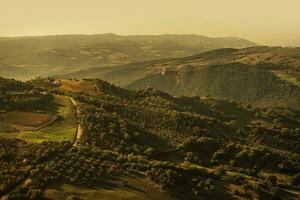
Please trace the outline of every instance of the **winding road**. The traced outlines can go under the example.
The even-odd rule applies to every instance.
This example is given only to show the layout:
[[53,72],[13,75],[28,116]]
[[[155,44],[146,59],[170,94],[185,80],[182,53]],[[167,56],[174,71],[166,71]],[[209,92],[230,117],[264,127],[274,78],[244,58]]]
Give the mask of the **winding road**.
[[83,133],[83,130],[81,125],[80,122],[79,118],[80,114],[80,109],[78,103],[73,99],[75,98],[69,97],[70,100],[74,107],[75,111],[75,117],[77,125],[77,131],[76,129],[75,139],[73,145],[74,146],[78,146],[82,137]]

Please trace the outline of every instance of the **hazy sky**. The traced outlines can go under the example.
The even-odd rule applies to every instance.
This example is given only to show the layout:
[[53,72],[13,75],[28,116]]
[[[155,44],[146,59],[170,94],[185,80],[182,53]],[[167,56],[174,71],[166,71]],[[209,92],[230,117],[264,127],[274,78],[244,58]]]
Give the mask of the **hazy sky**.
[[103,33],[113,33],[130,35],[135,34],[163,34],[167,33],[190,34],[197,34],[216,37],[223,36],[235,36],[245,38],[261,44],[274,45],[283,45],[300,46],[300,0],[0,0],[0,36],[40,35],[61,34],[71,34],[84,33],[88,34]]

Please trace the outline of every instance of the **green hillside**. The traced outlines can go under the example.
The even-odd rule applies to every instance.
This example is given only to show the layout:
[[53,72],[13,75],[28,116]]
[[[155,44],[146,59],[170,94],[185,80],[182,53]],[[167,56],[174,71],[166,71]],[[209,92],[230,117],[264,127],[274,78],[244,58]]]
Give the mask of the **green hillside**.
[[0,76],[23,79],[34,78],[38,76],[47,76],[70,73],[83,69],[108,65],[108,66],[165,58],[183,57],[214,49],[227,47],[240,48],[257,45],[247,40],[236,38],[212,38],[195,35],[160,35],[154,36],[150,35],[142,36],[123,36],[112,34],[103,34],[101,35],[78,35],[44,36],[20,37],[0,38]]

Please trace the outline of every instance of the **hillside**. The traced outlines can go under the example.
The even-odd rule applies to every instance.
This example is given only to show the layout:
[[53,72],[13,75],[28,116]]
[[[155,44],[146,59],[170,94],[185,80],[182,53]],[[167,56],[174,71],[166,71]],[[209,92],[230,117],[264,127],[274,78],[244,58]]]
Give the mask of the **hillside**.
[[[69,141],[47,140],[41,143],[27,142],[22,140],[0,136],[0,195],[6,195],[10,199],[39,199],[46,198],[62,200],[67,198],[72,199],[140,199],[144,200],[171,199],[193,200],[206,199],[298,199],[299,195],[300,150],[299,141],[299,133],[300,112],[295,110],[282,108],[271,108],[263,109],[244,106],[235,102],[213,98],[187,97],[175,97],[156,89],[149,89],[134,91],[121,88],[101,80],[86,80],[80,81],[44,79],[39,79],[28,82],[36,89],[50,94],[73,97],[80,107],[79,121],[84,133],[76,146]],[[17,83],[6,79],[3,83],[9,88]],[[97,87],[97,92],[89,93],[86,88]],[[81,85],[74,91],[73,85]]]
[[300,108],[300,80],[299,82],[300,74],[300,48],[264,47],[254,47],[242,49],[220,49],[184,58],[159,60],[143,63],[137,63],[112,67],[95,68],[67,75],[65,76],[80,78],[100,78],[130,89],[141,89],[151,87],[164,91],[177,96],[181,95],[192,96],[207,96],[226,98],[246,104],[250,104],[263,107],[272,105],[277,106],[292,107],[298,109]]
[[38,76],[48,76],[68,73],[92,67],[98,67],[106,65],[110,66],[143,61],[166,58],[183,57],[214,49],[231,47],[232,48],[241,48],[257,45],[247,40],[236,38],[212,38],[195,35],[160,35],[154,36],[150,35],[140,36],[124,36],[112,34],[103,34],[101,35],[74,35],[23,37],[0,38],[0,76],[23,79],[34,78]]

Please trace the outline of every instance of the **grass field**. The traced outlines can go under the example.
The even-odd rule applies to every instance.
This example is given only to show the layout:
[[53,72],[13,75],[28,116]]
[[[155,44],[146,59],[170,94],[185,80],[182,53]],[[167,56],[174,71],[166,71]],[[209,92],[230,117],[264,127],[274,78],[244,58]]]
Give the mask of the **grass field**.
[[62,89],[64,91],[68,91],[78,93],[85,93],[91,95],[95,95],[97,94],[97,90],[96,86],[88,82],[84,81],[80,81],[64,80],[60,80],[60,89]]
[[[0,136],[11,138],[15,137],[18,138],[23,139],[27,141],[33,142],[54,141],[73,141],[76,131],[76,125],[73,106],[68,98],[63,96],[56,96],[54,102],[55,108],[52,113],[58,115],[58,119],[54,123],[39,130],[35,131],[9,132],[11,133],[0,133]],[[16,121],[18,120],[16,115]],[[33,122],[36,123],[38,122]]]
[[[152,185],[145,179],[141,178],[136,178],[124,177],[121,179],[116,179],[103,184],[103,186],[87,187],[78,186],[71,184],[67,184],[63,183],[55,185],[45,190],[44,195],[47,199],[60,200],[65,200],[68,196],[73,195],[78,195],[86,198],[89,200],[150,200],[158,200],[156,199],[172,200],[173,198],[169,196],[166,192],[163,192],[157,189]],[[128,183],[126,186],[122,185],[122,179],[126,180]]]

